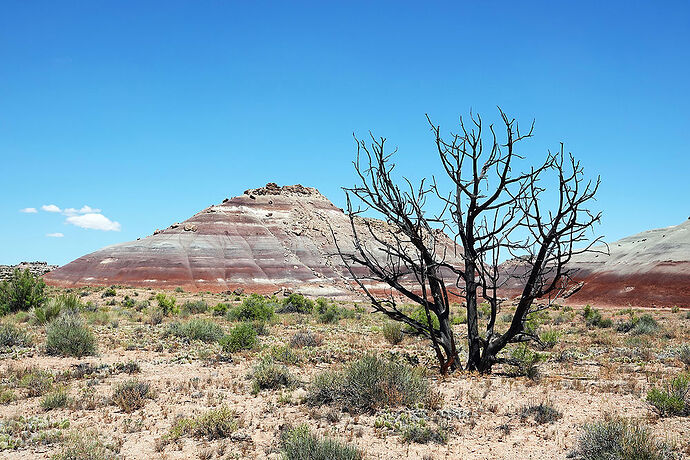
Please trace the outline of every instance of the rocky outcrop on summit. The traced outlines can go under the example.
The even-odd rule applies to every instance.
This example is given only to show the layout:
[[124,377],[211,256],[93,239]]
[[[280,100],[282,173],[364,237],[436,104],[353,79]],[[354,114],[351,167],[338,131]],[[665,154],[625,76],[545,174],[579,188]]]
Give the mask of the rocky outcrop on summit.
[[[119,284],[133,286],[173,289],[178,286],[191,291],[221,291],[241,289],[251,292],[270,294],[280,290],[335,297],[351,296],[357,291],[352,284],[350,274],[338,254],[333,235],[344,252],[352,252],[352,231],[348,217],[315,189],[300,185],[282,186],[270,183],[264,187],[248,190],[242,195],[204,209],[186,221],[155,231],[153,235],[134,241],[110,246],[82,257],[46,275],[45,279],[48,284],[65,287]],[[372,227],[385,238],[392,237],[386,222],[369,220],[375,223]]]
[[34,276],[41,276],[59,267],[56,265],[50,265],[45,262],[34,261],[36,262],[22,262],[16,265],[0,265],[0,281],[5,280],[10,278],[16,269],[23,271],[27,269]]

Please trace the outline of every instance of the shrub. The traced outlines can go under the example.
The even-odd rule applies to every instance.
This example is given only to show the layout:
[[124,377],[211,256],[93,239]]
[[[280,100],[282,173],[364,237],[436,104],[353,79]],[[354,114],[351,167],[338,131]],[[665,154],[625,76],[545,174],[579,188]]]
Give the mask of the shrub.
[[123,412],[130,413],[143,407],[146,403],[147,399],[153,398],[153,394],[149,383],[140,381],[136,379],[132,379],[119,384],[115,386],[111,399],[112,404],[118,406]]
[[234,321],[266,321],[270,319],[274,316],[274,303],[257,294],[251,294],[250,296],[245,298],[240,305],[228,310],[227,315],[227,319]]
[[225,303],[218,303],[218,304],[211,308],[212,314],[215,316],[222,316],[226,315],[229,309],[229,305]]
[[58,408],[62,408],[67,406],[69,400],[67,392],[64,387],[60,387],[45,395],[44,396],[41,402],[41,406],[44,410],[49,411]]
[[285,345],[274,345],[268,350],[267,355],[269,358],[275,361],[291,365],[299,363],[300,357],[293,349]]
[[33,368],[27,368],[16,376],[19,378],[17,385],[18,387],[26,389],[28,397],[32,397],[41,396],[48,392],[53,388],[54,378],[50,372]]
[[41,278],[33,276],[28,269],[22,271],[15,269],[9,279],[5,280],[0,283],[0,315],[22,311],[26,311],[32,308],[41,306],[45,300],[45,284]]
[[162,311],[158,309],[156,309],[150,313],[148,320],[148,323],[155,326],[161,324],[163,320],[163,316],[164,316]]
[[237,428],[238,425],[236,413],[226,406],[221,406],[220,408],[209,411],[199,416],[192,418],[184,418],[177,421],[173,426],[168,436],[169,439],[176,440],[186,435],[198,438],[205,438],[209,440],[225,438],[231,435]]
[[659,330],[659,326],[656,320],[649,314],[643,314],[639,319],[630,333],[634,335],[652,334]]
[[403,441],[424,444],[434,441],[443,445],[447,440],[446,426],[438,426],[429,422],[429,418],[427,414],[424,410],[417,409],[415,410],[406,410],[397,412],[389,410],[381,411],[374,423],[375,428],[384,428],[389,430],[396,434],[400,434]]
[[10,347],[17,346],[31,346],[31,341],[25,331],[22,330],[11,324],[0,324],[0,346]]
[[184,289],[183,288],[178,286],[179,287],[176,287],[174,291],[177,293],[183,293],[184,291]]
[[189,314],[197,314],[204,313],[208,311],[208,304],[203,300],[199,300],[195,301],[186,301],[182,306],[182,311]]
[[51,460],[113,460],[117,459],[117,449],[109,445],[103,443],[95,432],[82,434],[75,432],[68,438],[66,443],[64,443],[61,451],[53,456]]
[[561,334],[559,331],[553,330],[548,330],[539,335],[539,338],[542,344],[545,349],[550,349],[554,347],[558,342],[560,338]]
[[168,296],[163,293],[158,293],[155,298],[158,304],[158,307],[165,317],[166,316],[179,313],[179,309],[176,305],[176,300],[174,296]]
[[222,328],[214,322],[208,319],[193,319],[185,323],[176,322],[169,324],[167,329],[164,334],[166,336],[173,336],[186,338],[190,340],[200,340],[207,343],[219,341],[224,335]]
[[670,416],[674,415],[681,416],[686,416],[690,415],[690,373],[682,373],[670,381],[662,388],[652,388],[647,395],[647,401],[655,407],[661,416]]
[[653,460],[670,460],[680,458],[673,452],[673,447],[664,442],[655,440],[650,430],[637,422],[622,418],[607,417],[602,421],[584,425],[576,448],[571,455],[584,460],[632,460],[636,459]]
[[431,392],[428,383],[420,372],[400,363],[380,358],[372,354],[368,354],[350,363],[340,372],[326,372],[316,376],[312,384],[307,398],[310,403],[315,405],[334,403],[352,412],[373,411],[379,407],[392,406],[400,406],[413,407],[419,403],[427,402]]
[[276,389],[282,387],[289,386],[294,382],[294,378],[285,365],[277,364],[272,359],[262,359],[253,369],[251,374],[253,390],[255,394],[262,389]]
[[289,427],[281,433],[281,443],[283,458],[286,460],[358,460],[364,458],[363,453],[355,447],[344,444],[332,439],[316,436],[310,433],[309,428],[305,425],[294,428]]
[[403,334],[402,329],[400,323],[392,321],[388,321],[383,327],[383,334],[386,340],[392,345],[396,345],[402,342],[403,338]]
[[246,323],[242,323],[234,327],[229,334],[220,339],[220,344],[224,352],[235,352],[240,350],[251,349],[256,345],[257,339],[257,333],[254,327],[250,324]]
[[141,370],[141,366],[136,362],[131,360],[123,364],[122,362],[116,363],[114,367],[117,372],[124,372],[130,374],[139,373]]
[[684,344],[679,348],[677,352],[678,358],[685,366],[690,367],[690,345],[686,344]]
[[536,403],[531,403],[522,407],[519,412],[520,418],[524,420],[531,417],[539,424],[552,423],[562,417],[562,413],[559,411],[547,400],[547,401]]
[[509,364],[513,366],[513,374],[519,376],[525,376],[533,380],[539,377],[538,369],[536,365],[543,359],[542,355],[529,349],[527,345],[523,343],[514,348],[511,353],[511,357]]
[[[425,308],[422,306],[417,306],[410,315],[410,318],[415,320],[427,327],[429,326],[428,320],[426,314]],[[431,310],[429,313],[431,318],[434,329],[438,329],[440,327],[438,318]],[[410,326],[407,327],[408,332],[415,332],[417,331]]]
[[103,292],[101,296],[102,298],[111,297],[115,297],[117,293],[116,294],[116,290],[114,286],[110,286]]
[[55,355],[79,357],[96,354],[96,338],[89,328],[84,325],[82,319],[76,314],[63,314],[50,322],[46,329],[46,352],[51,355]]
[[589,305],[586,305],[583,311],[583,315],[585,319],[586,324],[591,327],[610,328],[613,324],[611,319],[604,319],[599,311],[599,310],[593,308]]
[[0,388],[0,405],[4,405],[14,401],[18,398],[17,397],[16,394],[12,391],[13,390]]
[[283,300],[281,310],[280,308],[280,313],[300,313],[307,314],[311,313],[314,309],[314,302],[300,294],[291,294]]
[[290,342],[290,346],[294,348],[313,347],[318,346],[322,343],[323,339],[320,335],[316,334],[309,330],[303,330],[295,333],[292,337]]
[[135,299],[132,298],[127,295],[123,300],[122,302],[122,306],[126,308],[135,308],[137,303]]
[[680,312],[680,308],[676,305],[674,305],[671,310],[671,312],[675,314],[675,313],[679,313]]

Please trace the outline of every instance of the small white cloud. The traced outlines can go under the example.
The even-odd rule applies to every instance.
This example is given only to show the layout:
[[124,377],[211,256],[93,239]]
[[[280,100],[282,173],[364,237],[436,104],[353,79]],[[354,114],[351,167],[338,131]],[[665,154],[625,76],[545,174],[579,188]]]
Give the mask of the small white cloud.
[[58,232],[54,233],[49,233],[45,235],[48,237],[57,238],[61,238],[65,236],[63,235],[65,234]]
[[99,209],[91,208],[90,206],[86,205],[84,205],[81,209],[71,208],[67,208],[62,211],[63,214],[68,216],[72,216],[80,214],[96,213],[100,213],[102,211]]
[[36,213],[38,212],[36,208],[31,207],[27,207],[20,210],[20,212],[25,213]]
[[71,216],[67,217],[66,222],[81,228],[108,231],[120,231],[121,227],[119,223],[112,221],[102,214],[96,213],[87,213],[87,214]]
[[57,213],[61,212],[61,209],[57,206],[53,204],[49,204],[51,205],[43,205],[41,208],[43,211]]

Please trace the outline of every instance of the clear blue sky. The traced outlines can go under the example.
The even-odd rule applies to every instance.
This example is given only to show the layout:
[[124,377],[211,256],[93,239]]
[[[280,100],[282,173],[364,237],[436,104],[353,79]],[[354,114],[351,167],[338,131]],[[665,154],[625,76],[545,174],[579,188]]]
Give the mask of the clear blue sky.
[[[144,236],[224,199],[270,181],[314,186],[341,207],[345,201],[341,186],[354,184],[352,132],[364,135],[369,129],[399,147],[399,170],[414,177],[436,170],[432,139],[423,114],[428,113],[447,130],[471,108],[494,120],[496,104],[526,123],[536,117],[536,136],[525,153],[538,158],[561,141],[582,160],[588,172],[603,176],[599,203],[605,217],[599,231],[610,241],[645,229],[678,224],[690,216],[690,6],[689,2],[369,2],[93,1],[3,1],[0,17],[0,152],[3,189],[0,199],[0,264],[39,259],[61,264],[104,246]],[[53,204],[61,212],[46,212],[40,207]]]

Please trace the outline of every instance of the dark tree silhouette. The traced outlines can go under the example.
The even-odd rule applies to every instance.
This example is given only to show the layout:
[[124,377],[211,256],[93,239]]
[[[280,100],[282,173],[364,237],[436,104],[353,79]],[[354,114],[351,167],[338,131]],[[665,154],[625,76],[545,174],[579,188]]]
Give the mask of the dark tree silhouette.
[[[428,118],[438,154],[450,185],[447,192],[433,176],[431,181],[423,180],[416,186],[404,178],[400,187],[392,175],[395,165],[385,147],[385,139],[372,136],[370,143],[357,139],[357,155],[354,165],[360,182],[352,188],[345,188],[355,250],[351,254],[339,250],[353,277],[371,301],[375,310],[407,325],[430,340],[443,374],[462,367],[450,321],[450,299],[455,296],[464,298],[467,314],[467,369],[489,373],[495,363],[511,361],[498,355],[507,344],[540,339],[524,326],[531,314],[549,307],[557,297],[566,295],[572,274],[567,264],[574,255],[588,251],[602,239],[589,237],[590,230],[600,219],[600,213],[593,214],[588,208],[598,189],[600,179],[586,181],[580,163],[570,154],[565,154],[562,143],[557,153],[549,152],[543,162],[521,173],[514,173],[516,160],[525,160],[516,150],[520,142],[532,136],[534,122],[526,133],[499,108],[505,138],[500,141],[492,124],[485,133],[480,115],[470,114],[470,126],[460,119],[459,132],[444,139],[439,127]],[[500,307],[499,289],[510,276],[519,276],[524,286],[508,329],[499,333],[496,328],[496,317]],[[427,321],[420,321],[402,311],[393,292],[423,306]],[[387,221],[392,235],[385,236],[359,215],[366,210],[374,210]],[[490,312],[484,333],[480,335],[477,305],[483,302],[489,304]],[[500,272],[498,263],[507,254],[517,259],[515,274]],[[380,281],[392,288],[387,296],[376,295],[367,284],[370,280]],[[427,209],[430,200],[437,201],[439,213],[432,216]],[[357,265],[366,267],[368,276],[355,275]],[[451,264],[447,248],[454,246],[456,251]],[[455,245],[449,244],[448,235],[452,235]],[[352,197],[360,202],[353,208]],[[547,190],[554,192],[547,201]]]

